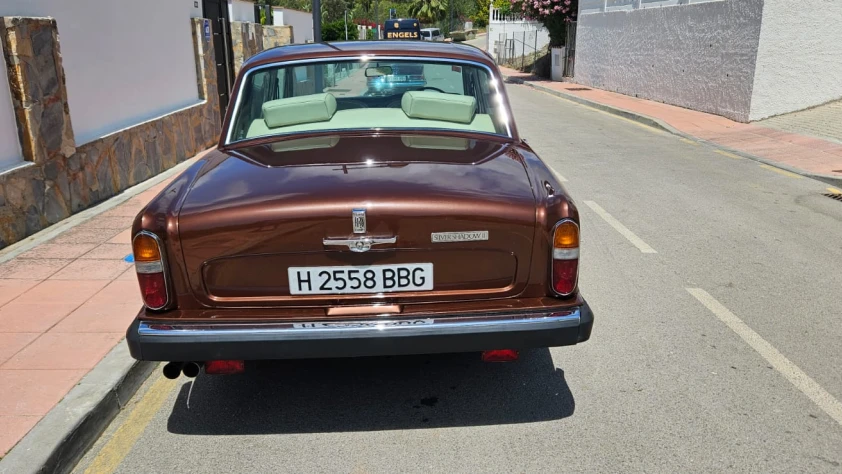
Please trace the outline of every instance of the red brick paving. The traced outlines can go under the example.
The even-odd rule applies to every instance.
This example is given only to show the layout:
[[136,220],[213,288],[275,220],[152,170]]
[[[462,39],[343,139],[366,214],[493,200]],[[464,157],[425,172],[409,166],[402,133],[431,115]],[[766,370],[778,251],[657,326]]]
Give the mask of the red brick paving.
[[735,122],[723,117],[598,89],[587,86],[591,90],[583,91],[570,90],[584,87],[579,84],[542,80],[521,72],[501,67],[503,74],[558,91],[610,106],[619,108],[661,120],[679,131],[716,144],[763,158],[767,160],[811,173],[842,177],[842,144],[756,125]]
[[141,301],[132,264],[123,259],[131,253],[130,230],[133,219],[146,203],[168,184],[168,180],[113,208],[0,265],[0,458],[4,455],[52,408],[124,337],[125,331],[141,307]]

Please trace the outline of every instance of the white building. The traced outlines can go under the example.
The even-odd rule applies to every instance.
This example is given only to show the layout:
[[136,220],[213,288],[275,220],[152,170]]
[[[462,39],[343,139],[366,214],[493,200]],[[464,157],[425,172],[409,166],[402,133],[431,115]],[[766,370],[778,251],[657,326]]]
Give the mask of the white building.
[[581,0],[577,27],[575,79],[578,83],[720,115],[743,122],[751,121],[799,110],[842,98],[842,1],[814,0],[791,1],[787,0]]
[[276,26],[292,26],[293,37],[292,42],[295,44],[313,42],[313,26],[312,13],[287,8],[277,7],[273,7],[273,24]]

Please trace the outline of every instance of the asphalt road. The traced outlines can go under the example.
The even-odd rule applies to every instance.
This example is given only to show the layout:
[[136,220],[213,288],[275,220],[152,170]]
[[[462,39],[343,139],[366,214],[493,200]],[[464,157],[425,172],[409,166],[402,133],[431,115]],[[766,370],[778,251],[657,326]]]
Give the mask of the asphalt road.
[[592,339],[580,346],[525,352],[517,364],[483,365],[473,354],[334,361],[285,362],[240,376],[197,378],[187,409],[188,381],[166,382],[156,373],[78,468],[135,473],[164,472],[464,472],[661,471],[840,472],[842,464],[842,323],[842,244],[842,203],[821,196],[828,185],[763,168],[753,161],[719,154],[710,148],[520,86],[508,86],[521,135],[565,178],[581,212],[583,241],[580,285],[597,317]]

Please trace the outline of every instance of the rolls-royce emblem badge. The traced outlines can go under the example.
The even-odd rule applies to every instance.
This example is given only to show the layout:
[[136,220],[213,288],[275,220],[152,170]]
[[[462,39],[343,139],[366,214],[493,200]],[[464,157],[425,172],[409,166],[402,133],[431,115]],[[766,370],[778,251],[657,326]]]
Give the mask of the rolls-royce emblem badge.
[[365,209],[353,209],[352,212],[353,229],[353,233],[358,234],[362,234],[366,233],[366,214]]

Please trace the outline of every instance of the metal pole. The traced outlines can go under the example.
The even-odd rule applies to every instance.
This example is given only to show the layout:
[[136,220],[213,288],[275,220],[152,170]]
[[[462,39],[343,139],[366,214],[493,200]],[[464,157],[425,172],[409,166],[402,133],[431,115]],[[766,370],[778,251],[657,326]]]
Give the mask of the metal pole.
[[312,6],[313,30],[313,39],[314,43],[322,42],[321,27],[321,5],[320,0],[313,0]]
[[347,14],[347,8],[344,13],[345,31],[345,40],[348,41],[348,33]]
[[379,0],[375,0],[375,20],[376,36],[375,34],[377,40],[381,39],[380,36],[379,15]]
[[535,64],[537,61],[537,38],[538,34],[536,30],[535,37],[533,51],[533,71],[535,71]]
[[450,5],[450,17],[449,28],[449,32],[453,32],[453,18],[454,10],[453,8],[454,0],[448,0],[448,1]]

